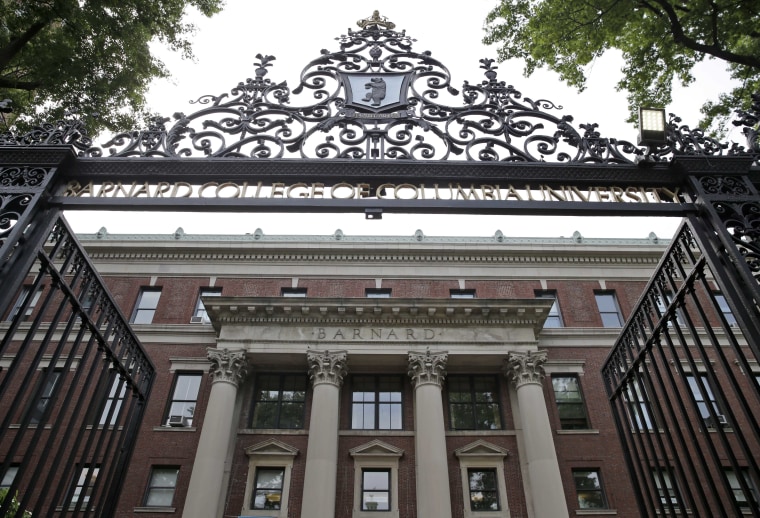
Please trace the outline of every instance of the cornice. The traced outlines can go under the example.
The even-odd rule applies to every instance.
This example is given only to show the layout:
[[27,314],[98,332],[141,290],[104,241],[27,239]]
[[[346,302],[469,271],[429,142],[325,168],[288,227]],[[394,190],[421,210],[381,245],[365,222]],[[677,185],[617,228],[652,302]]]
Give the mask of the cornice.
[[414,326],[442,325],[453,326],[515,325],[529,327],[540,330],[553,303],[551,299],[417,299],[319,298],[215,297],[205,306],[217,331],[224,325],[332,325],[374,325],[391,326],[395,325]]
[[650,267],[657,264],[665,249],[664,245],[649,243],[615,243],[622,240],[612,240],[597,244],[580,244],[548,240],[539,244],[519,243],[504,245],[484,244],[476,240],[468,244],[464,242],[452,242],[445,246],[441,243],[430,243],[406,245],[388,242],[360,245],[356,243],[333,243],[328,246],[316,242],[278,243],[248,243],[237,241],[214,241],[186,243],[164,240],[160,241],[84,241],[83,244],[94,262],[105,262],[212,264],[302,264],[307,265],[337,263],[380,264],[425,264],[526,265],[537,264],[642,266]]

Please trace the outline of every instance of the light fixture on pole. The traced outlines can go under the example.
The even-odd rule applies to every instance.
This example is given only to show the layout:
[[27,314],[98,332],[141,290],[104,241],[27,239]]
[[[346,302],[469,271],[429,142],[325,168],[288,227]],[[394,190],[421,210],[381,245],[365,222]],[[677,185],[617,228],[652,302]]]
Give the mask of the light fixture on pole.
[[661,108],[651,108],[639,107],[639,131],[638,144],[653,147],[666,144],[666,133],[665,110]]

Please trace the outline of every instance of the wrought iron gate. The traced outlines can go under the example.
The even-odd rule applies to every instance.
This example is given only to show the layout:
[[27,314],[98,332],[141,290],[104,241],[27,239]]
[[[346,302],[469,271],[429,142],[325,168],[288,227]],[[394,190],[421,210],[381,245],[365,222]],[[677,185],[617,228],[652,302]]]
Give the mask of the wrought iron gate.
[[[339,51],[324,51],[305,68],[295,89],[267,77],[274,57],[258,54],[255,75],[221,95],[200,97],[196,113],[153,120],[149,128],[124,132],[97,148],[87,137],[82,122],[73,118],[49,124],[22,135],[0,134],[0,312],[7,320],[0,325],[0,475],[16,470],[10,493],[19,489],[20,512],[110,516],[114,507],[155,373],[152,364],[60,214],[62,209],[145,210],[214,210],[236,212],[364,212],[369,219],[385,212],[589,215],[668,215],[688,218],[611,353],[603,372],[642,514],[726,516],[741,511],[760,513],[752,501],[752,480],[760,480],[756,455],[760,448],[760,427],[749,407],[760,404],[760,390],[755,376],[760,358],[760,288],[760,199],[758,192],[760,93],[749,111],[739,111],[748,149],[725,145],[671,117],[664,145],[642,149],[624,140],[601,137],[596,124],[571,125],[572,117],[553,113],[560,107],[545,99],[531,100],[499,78],[492,59],[480,59],[485,78],[454,89],[448,69],[428,52],[414,52],[413,39],[382,18],[374,17],[338,38]],[[207,185],[216,186],[216,197],[202,195]],[[10,497],[0,507],[1,516],[12,506]],[[450,198],[439,196],[439,186],[447,186]],[[126,194],[123,183],[132,183],[135,195]],[[176,194],[186,187],[193,195]],[[258,196],[263,184],[269,195]]]
[[[0,345],[0,460],[0,474],[14,474],[0,512],[0,516],[51,516],[112,516],[115,508],[154,377],[154,367],[71,230],[62,218],[46,219],[47,211],[41,210],[42,217],[26,224],[22,216],[15,241],[3,239],[3,266],[9,268],[14,259],[17,273],[25,255],[34,258],[30,268],[19,275],[2,277],[3,291],[16,302],[8,305],[0,329],[3,335]],[[9,511],[18,503],[17,513]]]
[[759,478],[760,418],[756,410],[760,404],[760,313],[759,308],[757,218],[759,203],[755,179],[748,174],[732,175],[712,167],[692,174],[693,194],[699,198],[700,215],[690,216],[680,229],[623,330],[602,370],[642,515],[713,516],[760,515],[756,482]]

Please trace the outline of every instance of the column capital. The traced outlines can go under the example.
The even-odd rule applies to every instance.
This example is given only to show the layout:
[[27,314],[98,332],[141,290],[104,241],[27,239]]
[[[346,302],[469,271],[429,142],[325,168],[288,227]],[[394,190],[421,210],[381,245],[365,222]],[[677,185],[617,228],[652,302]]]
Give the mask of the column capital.
[[307,351],[308,372],[313,385],[324,383],[331,384],[340,387],[347,372],[347,351],[326,351]]
[[442,387],[446,374],[446,368],[448,355],[447,351],[431,353],[429,349],[425,352],[419,352],[409,351],[408,358],[409,369],[408,374],[411,378],[412,382],[415,387],[425,384],[434,384]]
[[225,348],[220,349],[216,348],[207,348],[207,357],[212,364],[210,374],[214,383],[219,382],[226,382],[238,386],[243,382],[247,374],[247,364],[246,353],[243,349],[232,351]]
[[541,385],[545,375],[543,365],[547,359],[547,353],[544,349],[540,351],[514,352],[509,353],[505,362],[505,373],[507,377],[511,379],[517,388],[527,384],[536,384]]

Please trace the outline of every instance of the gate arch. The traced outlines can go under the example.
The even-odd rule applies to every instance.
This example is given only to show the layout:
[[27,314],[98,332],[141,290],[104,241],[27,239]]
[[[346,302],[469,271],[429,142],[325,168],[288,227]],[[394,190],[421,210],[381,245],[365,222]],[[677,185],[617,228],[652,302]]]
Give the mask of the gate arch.
[[[572,117],[560,115],[553,101],[529,99],[500,79],[493,59],[480,59],[485,78],[455,89],[445,65],[427,52],[415,52],[412,39],[380,19],[369,18],[359,29],[338,38],[338,50],[323,52],[305,67],[295,88],[270,78],[274,57],[258,54],[255,75],[222,94],[198,98],[196,112],[155,119],[148,128],[118,134],[99,147],[90,140],[81,120],[73,117],[45,125],[25,134],[0,134],[0,280],[0,313],[8,314],[25,282],[54,285],[32,325],[21,325],[31,300],[28,295],[5,332],[0,354],[14,357],[10,367],[0,373],[0,395],[8,409],[0,434],[4,473],[18,456],[22,475],[11,489],[34,476],[11,419],[19,419],[33,444],[50,439],[42,426],[31,427],[34,394],[44,390],[61,361],[67,373],[75,360],[93,368],[92,402],[105,409],[109,388],[126,387],[135,397],[117,413],[122,434],[108,434],[106,429],[89,431],[92,457],[79,463],[109,474],[92,498],[105,516],[116,497],[153,376],[153,366],[61,216],[62,210],[187,210],[245,212],[362,212],[373,218],[388,212],[571,215],[662,215],[683,217],[685,222],[660,270],[672,276],[652,282],[612,352],[604,373],[622,441],[632,445],[629,464],[642,510],[676,514],[686,507],[661,502],[645,471],[654,459],[667,465],[684,486],[702,473],[711,476],[713,488],[729,486],[706,457],[699,466],[682,466],[685,440],[656,448],[646,430],[631,430],[627,420],[632,403],[666,416],[653,396],[659,393],[653,379],[641,374],[641,364],[658,352],[676,313],[690,310],[689,297],[695,288],[686,270],[672,277],[682,258],[694,253],[694,264],[711,266],[694,274],[695,281],[707,275],[716,283],[738,321],[742,339],[731,342],[745,362],[760,360],[758,212],[760,95],[753,96],[752,109],[739,112],[748,146],[730,147],[670,118],[666,144],[647,148],[600,135],[594,124],[572,125]],[[745,443],[733,457],[760,449],[757,417],[740,410],[748,427],[732,432]],[[35,333],[54,329],[41,315],[53,314],[66,339],[44,342],[54,351],[49,358],[33,346]],[[22,507],[39,513],[61,500],[68,488],[58,487],[49,501],[28,491],[21,498]],[[662,282],[671,282],[677,294],[654,323],[650,321],[653,302],[662,298]],[[716,489],[712,494],[684,496],[692,507],[712,513],[722,493]],[[634,380],[648,387],[645,396],[629,396]],[[53,393],[66,399],[74,384],[60,384]],[[69,511],[75,514],[89,512],[80,499]],[[76,360],[76,347],[91,350],[84,359]],[[19,385],[30,400],[13,396]],[[62,433],[76,434],[72,423]],[[760,399],[758,391],[741,397]],[[638,334],[649,325],[643,343]],[[59,464],[63,450],[51,456]],[[736,387],[728,378],[725,391]],[[710,380],[722,388],[718,375]],[[84,414],[72,412],[74,422]]]

